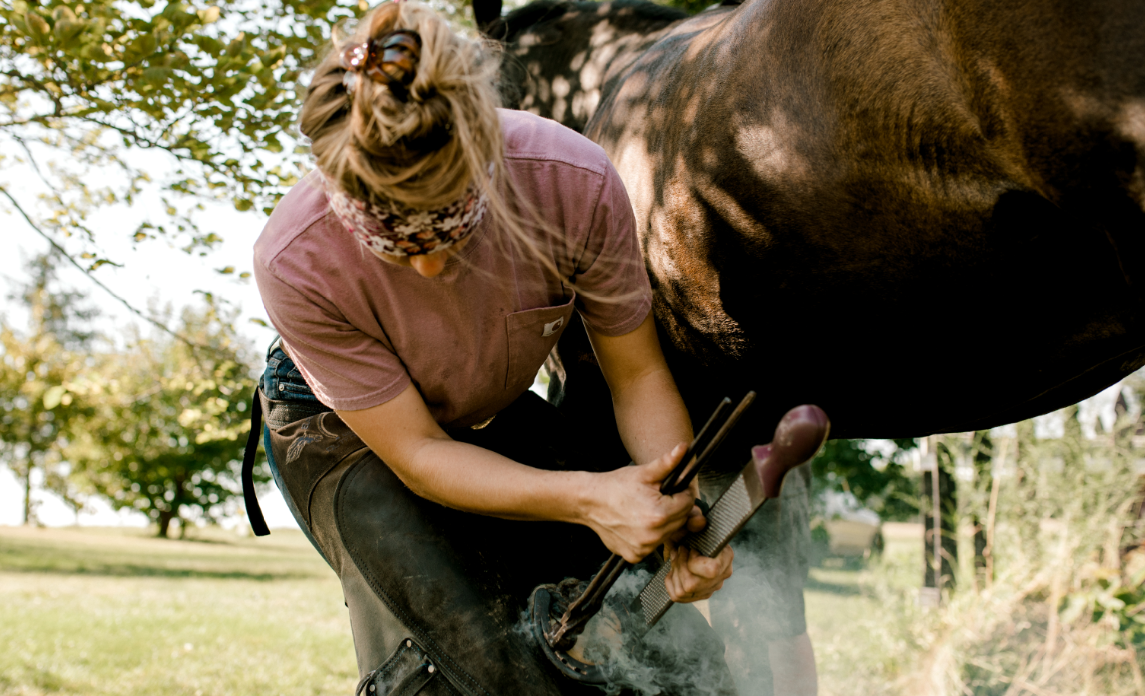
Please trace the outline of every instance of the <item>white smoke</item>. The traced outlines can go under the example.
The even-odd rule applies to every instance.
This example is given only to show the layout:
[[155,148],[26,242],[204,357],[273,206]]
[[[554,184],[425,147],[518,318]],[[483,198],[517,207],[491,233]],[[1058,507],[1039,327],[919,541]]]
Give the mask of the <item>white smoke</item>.
[[652,576],[647,570],[639,569],[624,574],[606,597],[605,609],[586,628],[581,647],[585,658],[603,666],[609,682],[603,690],[612,696],[627,689],[640,696],[735,696],[734,685],[723,661],[723,646],[697,609],[687,605],[674,606],[647,634],[640,630],[642,616],[628,614],[627,610]]

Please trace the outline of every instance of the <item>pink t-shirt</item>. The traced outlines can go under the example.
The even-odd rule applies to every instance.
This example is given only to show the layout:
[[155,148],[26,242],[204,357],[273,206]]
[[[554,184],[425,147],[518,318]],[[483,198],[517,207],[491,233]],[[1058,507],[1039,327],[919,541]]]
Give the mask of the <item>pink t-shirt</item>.
[[457,426],[476,424],[498,412],[527,390],[575,308],[593,331],[613,337],[637,329],[650,310],[651,294],[635,231],[631,205],[618,175],[600,147],[559,124],[524,112],[501,110],[506,167],[521,192],[560,235],[535,235],[562,277],[553,277],[530,250],[513,247],[485,217],[464,247],[436,278],[423,278],[412,269],[382,261],[360,245],[331,212],[318,174],[308,175],[281,200],[255,245],[254,273],[265,307],[287,350],[320,401],[337,410],[357,410],[379,405],[399,395],[412,381],[440,425]]

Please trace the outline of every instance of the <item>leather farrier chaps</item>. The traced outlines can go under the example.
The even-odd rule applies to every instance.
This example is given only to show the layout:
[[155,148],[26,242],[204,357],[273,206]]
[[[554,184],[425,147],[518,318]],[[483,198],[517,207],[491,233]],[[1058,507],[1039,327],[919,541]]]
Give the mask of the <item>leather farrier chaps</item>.
[[[531,696],[601,694],[599,689],[568,680],[551,667],[531,639],[523,621],[532,588],[568,577],[589,578],[609,552],[588,528],[572,524],[512,521],[455,511],[414,495],[336,414],[311,399],[301,404],[305,411],[291,411],[294,400],[268,399],[261,389],[259,398],[268,423],[264,442],[278,481],[299,522],[341,580],[350,617],[360,675],[359,694],[442,694]],[[524,464],[547,469],[585,468],[571,433],[564,433],[556,409],[529,391],[482,429],[449,430],[453,438],[491,449]],[[701,624],[694,650],[726,672],[722,659],[723,646],[690,606],[691,622]],[[733,694],[722,677],[712,694]],[[286,423],[293,413],[304,417]]]

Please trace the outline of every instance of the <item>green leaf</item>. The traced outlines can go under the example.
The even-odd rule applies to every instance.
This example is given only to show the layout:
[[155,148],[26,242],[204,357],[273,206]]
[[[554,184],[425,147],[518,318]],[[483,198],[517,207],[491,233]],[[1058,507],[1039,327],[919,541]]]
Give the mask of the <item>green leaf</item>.
[[74,41],[86,27],[86,23],[74,19],[74,14],[72,19],[58,19],[54,28],[54,34],[61,44],[65,46],[71,45]]
[[77,18],[72,9],[65,5],[58,5],[53,11],[53,17],[56,22],[65,21],[76,21]]
[[35,42],[40,45],[44,45],[48,42],[51,31],[51,27],[45,19],[38,14],[32,11],[25,12],[24,18],[28,33]]
[[240,55],[245,45],[245,33],[241,33],[228,44],[225,51],[227,56],[232,58]]
[[97,259],[94,263],[89,266],[89,271],[94,271],[98,269],[104,265],[110,265],[116,267],[122,267],[122,264],[116,263],[108,259]]
[[163,67],[149,67],[142,71],[141,77],[143,82],[154,87],[161,87],[173,75],[173,71],[169,68]]
[[60,403],[62,398],[67,390],[64,386],[58,385],[49,388],[43,395],[43,405],[46,410],[51,410],[56,408]]
[[272,50],[262,59],[262,62],[269,67],[275,67],[281,63],[284,59],[286,54],[286,46],[280,46]]
[[192,40],[199,49],[213,57],[219,55],[225,48],[223,44],[212,37],[201,34],[197,34]]
[[152,55],[155,51],[157,47],[157,40],[154,34],[148,32],[140,35],[128,45],[124,55],[125,62],[130,63],[134,63],[145,57]]

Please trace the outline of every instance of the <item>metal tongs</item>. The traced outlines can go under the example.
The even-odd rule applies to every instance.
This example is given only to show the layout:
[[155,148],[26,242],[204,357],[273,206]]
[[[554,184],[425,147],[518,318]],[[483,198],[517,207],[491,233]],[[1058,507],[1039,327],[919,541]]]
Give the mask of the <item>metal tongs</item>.
[[[728,398],[723,399],[693,441],[678,464],[661,483],[660,493],[664,495],[674,495],[686,489],[695,477],[710,461],[715,452],[756,396],[755,391],[746,394],[739,404],[728,414],[732,401]],[[621,556],[613,554],[603,565],[580,595],[569,604],[560,621],[551,631],[544,631],[544,639],[553,650],[566,651],[573,647],[589,620],[600,611],[605,597],[621,575],[630,565]]]

